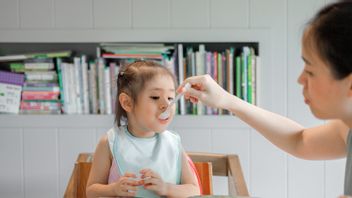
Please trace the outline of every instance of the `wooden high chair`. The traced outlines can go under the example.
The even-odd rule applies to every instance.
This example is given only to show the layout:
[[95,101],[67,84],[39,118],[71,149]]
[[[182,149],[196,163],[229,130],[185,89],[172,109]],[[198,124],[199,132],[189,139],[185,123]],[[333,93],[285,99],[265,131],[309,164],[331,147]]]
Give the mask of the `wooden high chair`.
[[[249,196],[247,188],[243,175],[239,159],[237,155],[212,154],[210,153],[199,153],[189,152],[187,153],[194,163],[194,166],[198,174],[201,184],[202,191],[202,195],[209,195],[213,194],[212,179],[212,175],[219,176],[228,176],[228,183],[229,195],[234,196]],[[93,154],[91,153],[80,153],[74,165],[74,168],[69,181],[65,192],[64,197],[71,198],[80,197],[86,197],[85,193],[86,191],[86,185],[88,178],[92,162]]]

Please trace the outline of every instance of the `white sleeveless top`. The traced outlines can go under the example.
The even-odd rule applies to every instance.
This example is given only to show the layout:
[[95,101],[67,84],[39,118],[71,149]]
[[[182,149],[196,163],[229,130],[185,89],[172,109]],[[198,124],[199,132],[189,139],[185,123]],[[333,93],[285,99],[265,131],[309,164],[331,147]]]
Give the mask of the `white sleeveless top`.
[[[167,130],[161,133],[156,133],[155,136],[148,138],[141,138],[133,136],[127,129],[127,126],[122,126],[119,128],[115,127],[107,131],[110,150],[117,166],[118,172],[121,176],[125,174],[125,172],[130,172],[136,174],[138,178],[140,176],[139,171],[143,169],[148,168],[159,174],[165,183],[180,184],[181,177],[182,157],[182,148],[179,136]],[[159,196],[152,192],[144,189],[143,186],[139,186],[136,197],[146,197],[151,198]]]

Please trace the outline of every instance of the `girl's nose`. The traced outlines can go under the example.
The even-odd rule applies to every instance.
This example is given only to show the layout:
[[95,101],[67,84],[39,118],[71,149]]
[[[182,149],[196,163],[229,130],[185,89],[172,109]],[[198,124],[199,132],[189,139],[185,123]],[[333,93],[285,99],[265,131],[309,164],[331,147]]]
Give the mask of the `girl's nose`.
[[165,99],[167,100],[163,99],[165,100],[162,100],[160,104],[160,108],[161,110],[165,110],[168,106],[170,102],[168,101],[170,100]]

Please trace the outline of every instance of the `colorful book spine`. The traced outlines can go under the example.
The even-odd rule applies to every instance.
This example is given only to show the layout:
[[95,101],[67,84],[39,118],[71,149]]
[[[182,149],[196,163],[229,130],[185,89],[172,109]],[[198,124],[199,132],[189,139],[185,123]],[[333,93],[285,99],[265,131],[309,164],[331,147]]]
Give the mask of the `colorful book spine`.
[[[178,57],[178,61],[177,65],[178,69],[178,82],[180,85],[183,81],[185,77],[184,74],[184,67],[183,62],[184,64],[183,58],[184,60],[183,53],[183,46],[182,44],[178,44],[177,49]],[[179,105],[180,103],[179,108],[181,116],[186,114],[185,103],[185,99],[182,97],[180,100]]]
[[63,82],[63,77],[61,65],[62,61],[61,58],[57,58],[56,61],[56,66],[58,78],[59,86],[60,94],[60,98],[61,104],[64,104],[65,103],[64,100],[65,95],[64,97]]
[[247,99],[248,103],[254,104],[253,103],[253,94],[252,90],[253,92],[252,81],[252,55],[250,52],[247,57],[248,66],[247,75],[248,82],[247,91]]
[[104,94],[105,92],[104,96],[106,97],[104,97],[106,108],[106,114],[112,114],[112,110],[111,101],[112,100],[111,93],[111,87],[110,70],[109,68],[105,68],[104,71]]
[[81,66],[80,59],[79,57],[75,57],[74,60],[74,76],[76,76],[72,79],[75,81],[75,93],[74,97],[76,106],[76,113],[81,114],[82,114],[82,109],[83,102],[82,104],[83,99],[82,92],[82,83]]
[[[22,87],[21,86],[16,84],[12,84],[2,83],[0,81],[0,113],[4,113],[17,114],[19,113],[20,102],[21,98],[21,91]],[[18,83],[18,81],[15,82]]]
[[90,100],[91,109],[90,107],[91,113],[96,114],[98,113],[99,106],[98,101],[98,95],[97,74],[97,70],[96,63],[94,62],[92,62],[88,65],[90,65],[89,72],[89,84],[90,90],[89,88]]
[[89,114],[90,110],[89,103],[88,83],[88,65],[86,56],[82,56],[81,59],[81,69],[82,81],[82,96],[83,102],[82,104],[83,108],[82,113],[87,114]]
[[37,91],[23,91],[22,94],[22,100],[58,100],[59,98],[59,92],[55,92]]
[[241,91],[242,79],[241,71],[242,65],[241,60],[241,56],[237,56],[236,59],[236,96],[240,98],[242,98],[242,89]]
[[0,83],[4,83],[9,84],[22,86],[24,82],[24,76],[25,75],[16,73],[4,71],[0,71]]

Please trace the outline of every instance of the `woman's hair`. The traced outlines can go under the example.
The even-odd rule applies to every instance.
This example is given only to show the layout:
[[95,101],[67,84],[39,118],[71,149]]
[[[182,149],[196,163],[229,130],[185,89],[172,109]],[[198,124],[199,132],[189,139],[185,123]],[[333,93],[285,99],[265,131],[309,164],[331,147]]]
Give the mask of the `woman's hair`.
[[137,61],[130,64],[121,67],[117,79],[117,91],[115,115],[115,122],[119,128],[121,125],[121,117],[127,118],[126,111],[122,107],[119,101],[119,94],[124,93],[130,96],[135,105],[138,101],[138,94],[142,92],[148,82],[153,79],[158,75],[169,75],[173,80],[176,89],[176,81],[175,77],[171,71],[167,68],[155,62],[151,61]]
[[331,68],[333,74],[336,79],[342,79],[349,75],[352,71],[352,1],[350,0],[345,0],[334,3],[328,5],[320,10],[312,20],[310,21],[309,26],[310,30],[309,33],[318,52],[321,58],[328,62]]

